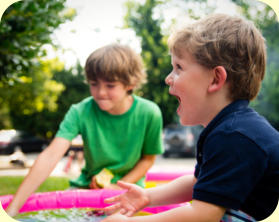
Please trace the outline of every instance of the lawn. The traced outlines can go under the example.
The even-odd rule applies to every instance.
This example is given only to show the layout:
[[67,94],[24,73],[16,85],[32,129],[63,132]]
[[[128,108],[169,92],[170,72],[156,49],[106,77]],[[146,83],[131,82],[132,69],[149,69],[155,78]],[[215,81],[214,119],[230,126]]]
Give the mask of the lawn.
[[[0,176],[0,187],[1,187],[0,191],[0,195],[15,194],[16,191],[19,186],[23,180],[25,178],[22,176]],[[64,190],[68,188],[69,186],[69,179],[65,177],[49,177],[37,190],[36,192],[44,192],[51,191]]]

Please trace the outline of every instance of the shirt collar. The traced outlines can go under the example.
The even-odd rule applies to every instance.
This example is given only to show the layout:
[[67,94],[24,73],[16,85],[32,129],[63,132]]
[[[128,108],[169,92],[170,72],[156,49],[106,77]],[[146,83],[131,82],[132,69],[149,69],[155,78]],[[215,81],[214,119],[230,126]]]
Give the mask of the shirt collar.
[[219,112],[214,118],[207,126],[203,131],[201,134],[201,137],[205,138],[208,133],[212,131],[224,117],[231,113],[235,112],[243,109],[248,107],[249,101],[247,100],[237,100],[228,105]]

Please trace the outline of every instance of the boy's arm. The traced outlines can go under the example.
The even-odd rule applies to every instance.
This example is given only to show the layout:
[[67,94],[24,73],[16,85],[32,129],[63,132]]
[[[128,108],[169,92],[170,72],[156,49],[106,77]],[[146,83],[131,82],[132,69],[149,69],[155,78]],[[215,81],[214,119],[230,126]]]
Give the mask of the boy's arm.
[[223,216],[225,212],[225,208],[216,205],[201,201],[194,200],[191,204],[173,209],[162,213],[155,214],[148,216],[126,217],[126,216],[118,214],[113,215],[105,219],[103,222],[160,222],[183,222],[187,221],[200,222],[219,222]]
[[155,206],[171,204],[185,202],[192,200],[193,187],[196,182],[196,178],[192,175],[187,175],[179,178],[167,184],[162,185],[152,188],[144,189],[134,184],[118,181],[118,185],[122,188],[127,190],[126,192],[117,196],[109,198],[104,201],[107,203],[113,203],[113,205],[106,207],[105,211],[109,213],[119,211],[123,214],[130,216],[147,206]]
[[27,199],[44,181],[49,175],[55,167],[58,162],[63,156],[69,147],[71,142],[62,138],[55,138],[51,143],[38,157],[29,172],[25,178],[14,196],[13,200],[9,205],[6,211],[10,216],[15,216],[23,205]]
[[146,175],[147,171],[151,168],[155,161],[156,157],[156,155],[143,155],[142,157],[131,171],[124,176],[121,180],[125,182],[134,183],[135,183],[139,180],[144,176]]
[[194,175],[186,175],[178,178],[170,182],[153,188],[147,189],[146,189],[150,202],[149,206],[153,206],[164,205],[173,204],[177,203],[188,202],[192,200],[193,190],[193,188],[196,182],[196,179]]
[[[197,200],[193,200],[192,203],[172,210],[167,211],[163,213],[142,217],[128,217],[120,215],[113,215],[107,218],[104,222],[108,222],[113,221],[113,222],[122,221],[138,222],[142,221],[147,222],[165,222],[193,221],[200,222],[219,222],[223,215],[226,210],[222,207],[218,206],[205,202]],[[158,187],[146,189],[145,190],[142,195],[146,196],[148,200],[147,203],[150,202],[149,206],[163,205],[181,202],[185,202],[191,200],[192,198],[193,187],[196,182],[196,177],[188,175],[179,178],[167,184],[158,186]],[[124,203],[128,206],[127,203],[128,199],[124,201],[125,198],[124,193],[122,200],[124,202],[115,202],[116,206],[120,204],[120,208],[123,209],[121,204]],[[135,207],[135,200],[131,199],[131,205]],[[137,195],[134,199],[140,199]],[[128,212],[127,208],[124,212]],[[132,197],[131,193],[129,197]],[[115,207],[114,210],[118,210]]]

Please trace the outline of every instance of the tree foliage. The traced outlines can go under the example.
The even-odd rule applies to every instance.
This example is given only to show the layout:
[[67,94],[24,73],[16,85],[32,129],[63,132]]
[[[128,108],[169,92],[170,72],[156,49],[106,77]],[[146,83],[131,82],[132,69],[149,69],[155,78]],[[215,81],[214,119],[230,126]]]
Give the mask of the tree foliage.
[[66,0],[59,0],[55,1],[47,0],[34,1],[30,0],[25,0],[13,4],[4,12],[0,25],[0,121],[0,128],[12,128],[29,129],[36,128],[36,124],[42,121],[36,120],[25,122],[25,118],[31,116],[35,113],[41,113],[45,111],[54,112],[57,108],[56,100],[64,88],[62,84],[56,82],[53,78],[53,72],[62,69],[64,65],[58,60],[45,60],[46,51],[43,46],[47,44],[56,47],[52,39],[51,35],[56,28],[61,24],[68,20],[72,19],[75,14],[74,10],[65,8],[64,4]]
[[[7,125],[0,126],[4,128],[12,126],[21,129],[26,129],[28,128],[26,123],[21,125],[18,124],[25,120],[26,117],[38,112],[42,112],[44,110],[55,111],[57,108],[56,100],[64,88],[63,84],[60,84],[53,80],[53,72],[56,70],[60,70],[64,68],[64,64],[58,61],[58,59],[53,59],[55,60],[41,61],[37,62],[36,66],[33,65],[29,72],[29,76],[24,76],[18,77],[17,81],[12,84],[5,84],[2,82],[0,82],[0,100],[2,105],[1,108],[2,111],[4,107],[6,111],[6,115],[10,119],[10,123]],[[29,125],[36,125],[34,122]],[[23,121],[19,121],[20,118]],[[2,120],[1,116],[0,120]]]
[[[13,126],[18,129],[23,129],[40,135],[46,137],[51,138],[57,130],[59,125],[63,118],[65,114],[71,105],[80,101],[84,98],[90,95],[88,87],[85,81],[84,72],[82,68],[78,62],[76,65],[70,68],[66,69],[64,66],[59,69],[52,69],[52,81],[59,85],[63,86],[63,91],[56,95],[55,104],[55,109],[44,109],[41,111],[36,111],[28,114],[18,113],[12,113]],[[47,63],[55,62],[51,60]]]
[[165,83],[165,77],[169,74],[172,69],[171,64],[170,57],[167,45],[167,38],[162,35],[161,25],[163,20],[162,19],[153,17],[153,10],[160,2],[156,0],[147,0],[143,5],[131,1],[127,2],[127,14],[125,18],[127,27],[133,28],[137,36],[140,37],[142,50],[141,54],[145,64],[148,77],[148,82],[142,89],[142,96],[157,103],[163,112],[164,123],[165,125],[173,121],[175,116],[175,110],[177,106],[177,101],[174,97],[169,95],[167,86]]
[[[84,80],[83,70],[79,64],[67,70],[58,59],[48,60],[42,58],[47,54],[43,47],[46,43],[56,47],[51,38],[52,33],[60,24],[74,17],[74,11],[64,7],[65,0],[43,0],[37,1],[25,0],[14,4],[6,10],[0,24],[0,128],[12,127],[25,130],[48,137],[52,137],[56,131],[61,120],[71,104],[78,102],[83,98],[89,96],[88,88]],[[160,107],[163,113],[164,125],[176,121],[176,110],[178,103],[176,98],[168,94],[168,87],[165,83],[165,78],[172,69],[169,51],[167,45],[167,38],[170,33],[169,26],[164,29],[165,15],[161,14],[160,9],[177,4],[188,17],[195,19],[204,14],[208,14],[214,12],[214,6],[206,0],[180,0],[176,1],[160,0],[146,0],[143,4],[133,1],[127,1],[126,27],[133,29],[141,42],[142,49],[141,54],[143,58],[148,76],[148,82],[138,93],[142,96],[156,102]],[[279,128],[279,91],[278,87],[279,81],[279,65],[278,61],[279,43],[279,27],[275,14],[270,7],[266,6],[262,3],[254,4],[255,0],[231,0],[248,19],[253,20],[262,31],[266,39],[268,55],[267,73],[260,94],[257,99],[252,105],[262,114],[268,118],[275,127]]]
[[257,27],[261,30],[266,41],[267,49],[267,67],[265,76],[260,93],[256,100],[251,104],[257,111],[263,115],[279,130],[279,99],[278,101],[279,93],[279,65],[278,61],[279,47],[279,24],[275,13],[271,7],[263,3],[259,2],[252,1],[234,0],[232,1],[237,4],[242,14],[247,18],[255,23]]
[[42,57],[46,55],[46,51],[41,47],[47,43],[53,45],[51,35],[56,28],[61,24],[74,17],[75,11],[70,9],[66,9],[64,5],[66,0],[55,0],[57,1],[45,0],[36,1],[30,0],[18,1],[12,5],[4,12],[0,25],[0,80],[16,81],[18,77],[28,75],[33,66],[36,66],[36,61],[38,57]]

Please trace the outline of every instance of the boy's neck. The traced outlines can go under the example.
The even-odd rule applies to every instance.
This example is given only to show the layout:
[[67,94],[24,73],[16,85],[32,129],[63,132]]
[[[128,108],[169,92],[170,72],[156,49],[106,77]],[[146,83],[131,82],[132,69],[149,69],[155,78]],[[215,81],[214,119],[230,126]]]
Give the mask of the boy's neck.
[[219,99],[214,98],[213,100],[208,103],[208,115],[205,117],[204,122],[202,125],[205,127],[222,111],[225,107],[232,103],[232,100],[229,99],[224,97],[218,98]]
[[127,95],[120,105],[119,106],[114,108],[115,109],[109,111],[107,112],[113,115],[121,115],[127,112],[131,107],[133,103],[134,99],[132,95]]

